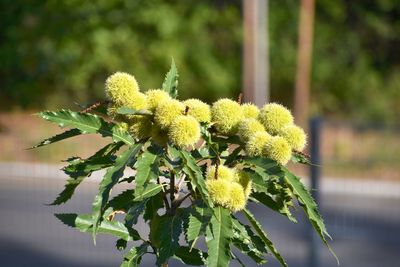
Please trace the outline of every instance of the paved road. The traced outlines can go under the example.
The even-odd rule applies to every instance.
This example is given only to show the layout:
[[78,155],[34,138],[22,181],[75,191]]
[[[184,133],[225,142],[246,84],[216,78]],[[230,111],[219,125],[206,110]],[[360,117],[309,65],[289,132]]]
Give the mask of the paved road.
[[[0,267],[69,267],[73,266],[90,267],[101,267],[118,266],[122,253],[115,250],[114,239],[104,236],[98,238],[97,246],[93,246],[91,236],[82,234],[64,226],[51,214],[65,212],[90,212],[92,200],[97,188],[97,183],[93,182],[84,183],[73,200],[65,206],[59,207],[53,207],[42,205],[50,202],[62,188],[64,183],[62,179],[7,177],[3,175],[0,179]],[[322,200],[323,212],[328,228],[334,238],[332,245],[341,260],[341,266],[348,267],[389,267],[400,266],[399,254],[400,250],[400,199],[377,197],[353,196],[328,193]],[[272,213],[265,209],[253,210],[264,225],[291,267],[308,267],[307,256],[309,252],[307,242],[308,230],[300,211],[298,211],[300,223],[294,225],[278,215]],[[336,266],[336,261],[322,245],[319,250],[321,267],[331,267]],[[146,266],[154,266],[154,261],[150,258],[145,258]],[[279,266],[275,260],[271,260],[266,266]],[[169,266],[184,266],[177,261],[173,261]],[[256,266],[250,263],[246,266]]]

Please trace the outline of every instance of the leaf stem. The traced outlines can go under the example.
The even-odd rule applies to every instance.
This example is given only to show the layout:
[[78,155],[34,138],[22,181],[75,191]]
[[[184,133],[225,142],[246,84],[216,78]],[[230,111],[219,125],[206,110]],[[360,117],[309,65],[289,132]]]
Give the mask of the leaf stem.
[[177,191],[179,192],[185,177],[185,175],[181,175],[181,176],[176,186],[177,187]]
[[174,216],[176,208],[175,203],[175,174],[174,170],[171,170],[170,175],[170,186],[169,191],[170,189],[169,195],[170,193],[170,199],[171,207],[169,211],[169,214]]
[[171,173],[170,182],[170,198],[171,204],[175,199],[175,173],[172,169]]
[[220,157],[218,153],[217,155],[215,168],[215,172],[214,179],[217,180],[218,176],[218,171],[220,163]]
[[238,102],[240,104],[242,104],[243,94],[244,93],[240,93],[238,97],[237,103]]
[[[162,190],[162,195],[165,207],[167,212],[170,210],[170,206],[168,202],[168,200],[166,196],[166,193],[163,185]],[[157,177],[157,183],[161,185],[160,179],[161,178]]]
[[183,202],[183,201],[192,195],[192,192],[187,193],[184,197],[178,199],[177,198],[174,204],[174,207],[178,208]]
[[81,112],[82,113],[86,113],[91,111],[102,105],[106,105],[110,103],[111,102],[107,100],[105,101],[99,101],[84,108]]

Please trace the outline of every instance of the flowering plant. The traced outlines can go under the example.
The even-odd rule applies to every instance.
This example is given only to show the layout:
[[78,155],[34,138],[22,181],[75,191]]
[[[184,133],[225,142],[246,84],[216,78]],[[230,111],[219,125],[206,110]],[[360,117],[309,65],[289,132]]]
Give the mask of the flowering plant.
[[[108,101],[79,112],[67,110],[40,112],[39,117],[71,129],[43,141],[34,147],[39,147],[82,134],[100,134],[104,137],[111,137],[113,141],[88,158],[73,157],[67,160],[68,165],[62,170],[69,176],[65,188],[52,204],[59,205],[69,200],[80,183],[94,172],[106,169],[92,206],[93,214],[56,214],[57,218],[67,225],[94,236],[101,233],[117,236],[117,249],[126,249],[128,241],[133,244],[124,258],[121,266],[138,266],[144,254],[154,254],[158,266],[167,266],[169,258],[174,257],[189,265],[228,266],[232,259],[240,261],[240,257],[230,249],[235,247],[259,264],[266,262],[266,254],[271,254],[284,266],[288,266],[258,221],[246,206],[249,201],[262,205],[296,222],[290,209],[297,200],[323,242],[330,248],[326,240],[328,234],[315,202],[299,178],[285,167],[289,160],[299,163],[309,164],[308,158],[300,151],[306,146],[306,136],[303,130],[294,124],[290,111],[281,105],[273,103],[267,104],[261,109],[250,103],[242,104],[229,99],[220,99],[210,106],[198,99],[189,99],[182,102],[177,100],[178,73],[173,61],[161,89],[149,90],[142,94],[134,77],[126,73],[117,72],[107,79],[105,85]],[[112,187],[125,182],[128,189],[111,198]],[[149,226],[149,235],[145,236],[135,227],[141,219]],[[198,241],[204,235],[207,251],[200,250]],[[127,177],[124,169],[132,169],[133,175]],[[106,113],[98,108],[107,104]],[[116,214],[124,214],[122,220]]]

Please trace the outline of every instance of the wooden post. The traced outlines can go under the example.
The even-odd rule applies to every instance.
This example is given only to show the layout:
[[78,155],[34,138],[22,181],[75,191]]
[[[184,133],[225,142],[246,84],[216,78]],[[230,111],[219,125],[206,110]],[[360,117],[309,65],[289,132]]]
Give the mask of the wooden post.
[[311,75],[312,54],[313,44],[313,30],[315,6],[314,0],[302,0],[301,3],[300,16],[299,29],[298,46],[297,67],[295,91],[295,105],[294,110],[296,122],[303,128],[307,128],[309,112],[310,81]]
[[245,102],[252,102],[259,106],[261,106],[269,101],[269,68],[268,61],[269,57],[268,48],[268,0],[243,0],[243,18],[244,37],[243,60],[243,97]]

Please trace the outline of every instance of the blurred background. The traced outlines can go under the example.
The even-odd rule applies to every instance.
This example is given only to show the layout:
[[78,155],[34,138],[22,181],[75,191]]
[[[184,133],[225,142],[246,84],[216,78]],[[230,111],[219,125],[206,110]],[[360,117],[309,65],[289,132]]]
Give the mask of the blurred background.
[[[331,0],[184,0],[141,0],[55,1],[1,0],[0,5],[0,246],[1,266],[11,267],[34,266],[118,266],[122,253],[116,251],[113,238],[101,237],[94,248],[91,238],[64,226],[53,216],[54,212],[90,212],[92,200],[97,189],[98,179],[88,179],[70,203],[62,207],[46,207],[62,189],[66,178],[59,170],[63,164],[59,160],[72,156],[88,157],[105,142],[95,136],[84,136],[33,151],[25,149],[60,130],[32,115],[39,110],[65,108],[80,109],[79,105],[84,105],[104,100],[104,81],[112,72],[123,71],[134,74],[143,91],[160,87],[173,56],[180,74],[179,95],[181,99],[196,97],[209,103],[221,97],[237,98],[242,91],[246,100],[261,101],[268,100],[282,103],[295,111],[297,122],[306,127],[308,118],[317,116],[322,120],[316,130],[320,140],[318,148],[321,174],[313,188],[317,192],[327,227],[334,239],[331,243],[341,261],[341,266],[359,267],[399,266],[398,252],[400,248],[400,98],[400,2],[396,0],[363,1]],[[299,223],[294,225],[265,210],[255,210],[291,267],[317,267],[336,266],[336,262],[319,241],[315,241],[306,222],[298,210]],[[309,169],[293,167],[308,183]],[[279,266],[272,258],[266,266]],[[154,262],[147,260],[145,266],[153,266]],[[170,266],[182,266],[174,261]]]

